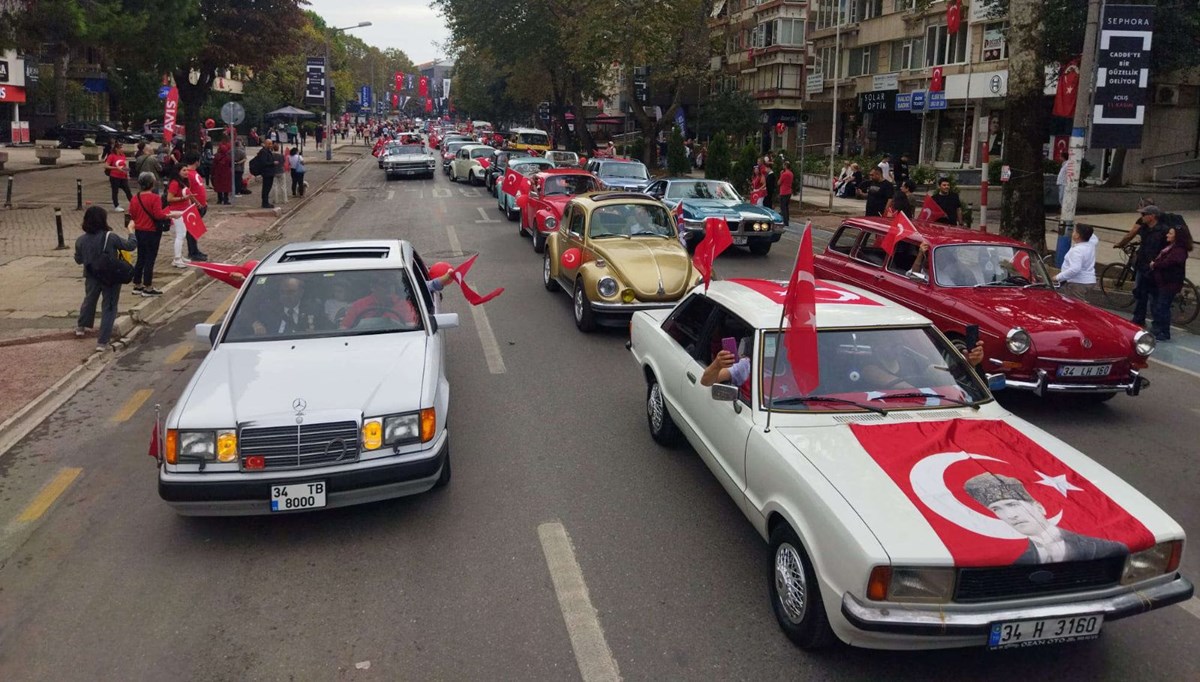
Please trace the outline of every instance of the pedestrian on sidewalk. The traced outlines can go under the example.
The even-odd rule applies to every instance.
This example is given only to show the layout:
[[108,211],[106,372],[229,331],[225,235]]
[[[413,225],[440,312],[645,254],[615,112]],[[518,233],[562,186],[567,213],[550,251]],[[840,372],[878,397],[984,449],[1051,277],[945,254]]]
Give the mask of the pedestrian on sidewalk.
[[911,180],[907,179],[900,183],[898,192],[896,192],[893,198],[893,210],[900,213],[904,213],[911,220],[914,215],[914,209],[911,198],[912,194],[916,191],[916,184]]
[[253,193],[246,187],[245,173],[245,167],[247,156],[245,147],[241,139],[237,138],[234,153],[234,185],[236,193],[240,195],[249,195]]
[[288,191],[287,178],[290,169],[288,164],[287,155],[282,145],[276,144],[273,148],[272,152],[273,156],[273,167],[275,175],[273,185],[273,192],[272,197],[274,205],[281,206],[287,203],[288,199]]
[[1054,278],[1061,286],[1063,293],[1080,300],[1087,301],[1088,293],[1095,288],[1096,281],[1095,270],[1095,250],[1099,240],[1091,225],[1076,224],[1071,235],[1072,245],[1064,258],[1062,269]]
[[138,155],[135,160],[134,169],[136,173],[136,177],[140,177],[142,173],[151,173],[154,178],[156,185],[160,181],[162,170],[161,164],[156,154],[152,153],[148,145],[144,142],[138,145],[139,150]]
[[324,140],[325,136],[325,129],[322,123],[316,126],[315,136],[316,148],[319,150],[323,149]]
[[111,196],[114,212],[124,212],[118,201],[118,190],[124,190],[127,200],[131,200],[132,196],[128,181],[128,161],[120,142],[115,142],[105,160],[105,170],[110,180]]
[[752,170],[752,175],[750,183],[750,192],[749,199],[751,204],[762,206],[764,198],[766,194],[764,179],[761,172],[761,166],[755,165]]
[[890,161],[891,155],[885,153],[883,157],[877,166],[881,172],[882,179],[887,181],[890,183],[895,184],[895,178],[893,174],[893,167]]
[[148,297],[162,295],[161,291],[152,287],[155,264],[163,232],[171,229],[172,217],[162,206],[160,195],[154,191],[157,180],[153,173],[145,172],[138,175],[139,192],[130,203],[129,215],[132,219],[134,233],[137,243],[137,259],[134,265],[133,276],[133,294]]
[[882,172],[879,166],[871,169],[869,176],[869,180],[858,185],[855,192],[858,197],[866,199],[865,210],[865,217],[883,217],[888,211],[893,209],[893,199],[894,189],[892,184],[883,178]]
[[944,215],[935,222],[950,225],[964,225],[964,220],[961,201],[959,195],[951,190],[950,178],[943,177],[938,180],[938,192],[930,197],[941,209]]
[[1193,241],[1187,226],[1181,223],[1175,223],[1168,228],[1165,235],[1166,245],[1149,264],[1154,277],[1158,292],[1152,313],[1153,317],[1152,330],[1157,341],[1170,341],[1171,305],[1175,296],[1181,291],[1185,276],[1186,262],[1193,245]]
[[763,201],[763,206],[770,209],[774,209],[774,203],[777,197],[778,183],[778,178],[774,171],[770,155],[765,155],[762,160],[761,167],[761,173],[765,191],[765,195]]
[[299,134],[300,136],[300,149],[302,153],[304,151],[308,136],[309,133],[307,125],[300,128]]
[[910,179],[909,155],[905,152],[900,155],[899,160],[894,162],[893,167],[893,172],[896,182],[900,184]]
[[[175,177],[171,178],[167,184],[167,197],[168,207],[172,212],[180,214],[191,206],[196,204],[192,196],[192,178],[199,163],[199,155],[195,152],[188,152],[184,157]],[[195,261],[206,260],[206,256],[200,252],[195,238],[187,232],[182,216],[173,218],[174,244],[172,266],[179,268],[188,267],[183,258],[183,245],[186,241],[188,249],[188,258]]]
[[269,140],[263,140],[259,151],[249,164],[249,170],[252,175],[258,176],[262,179],[263,185],[261,191],[261,206],[265,209],[271,209],[275,207],[270,201],[271,192],[274,180],[274,156],[272,150],[273,143]]
[[1145,326],[1147,313],[1153,299],[1157,300],[1159,294],[1156,279],[1152,276],[1150,264],[1166,246],[1166,230],[1160,220],[1162,213],[1157,206],[1149,205],[1138,209],[1141,217],[1132,230],[1113,246],[1117,249],[1121,249],[1135,237],[1140,237],[1141,241],[1134,260],[1135,272],[1135,285],[1133,290],[1134,308],[1131,321],[1140,326]]
[[305,179],[306,167],[302,156],[298,148],[294,147],[290,149],[289,158],[289,165],[291,177],[291,194],[295,197],[303,197],[305,193]]
[[116,317],[121,283],[104,284],[92,274],[92,266],[107,254],[118,257],[117,250],[132,251],[137,249],[137,242],[133,237],[123,238],[113,233],[107,222],[107,213],[103,207],[91,206],[84,213],[82,224],[83,234],[78,237],[75,243],[74,262],[84,266],[84,297],[81,304],[75,334],[78,339],[84,337],[87,330],[94,328],[97,303],[102,299],[101,320],[96,350],[101,353],[107,349]]
[[211,175],[213,188],[217,195],[219,205],[230,205],[230,196],[234,189],[234,181],[230,145],[229,140],[221,141],[213,160]]
[[299,138],[299,130],[297,125],[294,121],[293,123],[289,125],[287,131],[289,143],[293,145],[297,143]]
[[790,161],[784,161],[783,166],[783,170],[780,175],[779,183],[780,211],[785,228],[790,225],[790,204],[793,187],[794,177],[791,168]]

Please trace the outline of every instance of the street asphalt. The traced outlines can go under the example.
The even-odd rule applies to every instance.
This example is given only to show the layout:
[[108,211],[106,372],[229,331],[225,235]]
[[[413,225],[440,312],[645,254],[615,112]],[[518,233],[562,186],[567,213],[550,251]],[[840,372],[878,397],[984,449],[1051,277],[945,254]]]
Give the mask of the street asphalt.
[[[1098,642],[993,653],[976,649],[913,653],[858,650],[839,645],[817,654],[799,651],[778,631],[766,592],[770,552],[691,449],[664,450],[650,439],[645,421],[643,381],[625,346],[624,326],[585,336],[574,328],[568,296],[543,290],[539,257],[483,191],[444,179],[387,181],[367,156],[283,226],[284,239],[382,237],[408,238],[427,262],[480,256],[468,279],[481,292],[503,285],[504,295],[475,310],[450,291],[446,308],[460,313],[462,327],[447,331],[454,479],[447,488],[424,495],[358,507],[279,517],[192,519],[177,516],[157,498],[155,462],[146,455],[156,403],[169,410],[206,352],[190,328],[223,312],[233,290],[218,282],[202,292],[0,459],[0,680],[570,680],[615,673],[626,679],[1035,680],[1192,680],[1200,666],[1200,609],[1195,601],[1105,626]],[[1198,537],[1196,438],[1186,427],[1200,414],[1200,381],[1192,374],[1152,364],[1150,390],[1093,407],[1008,392],[1001,401],[1019,415],[1083,450],[1146,493]],[[791,233],[765,259],[734,250],[718,260],[717,276],[787,278],[798,242]],[[1183,570],[1194,578],[1200,555],[1194,542],[1186,548]]]

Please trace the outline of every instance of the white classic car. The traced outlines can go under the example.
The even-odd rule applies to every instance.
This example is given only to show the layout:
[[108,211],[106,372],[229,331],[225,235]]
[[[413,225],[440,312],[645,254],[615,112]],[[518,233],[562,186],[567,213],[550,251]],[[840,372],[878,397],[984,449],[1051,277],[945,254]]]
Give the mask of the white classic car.
[[450,164],[449,176],[452,182],[466,180],[472,185],[482,185],[487,168],[495,159],[496,150],[492,147],[487,145],[464,145],[458,149],[455,157]]
[[[798,390],[784,349],[776,363],[784,285],[761,280],[714,281],[706,295],[699,287],[672,310],[635,312],[629,345],[647,384],[647,416],[652,437],[666,444],[683,434],[771,547],[770,600],[781,629],[800,647],[817,647],[837,637],[850,645],[891,650],[976,646],[1000,648],[1095,638],[1105,623],[1189,599],[1194,587],[1177,572],[1185,536],[1181,527],[1141,493],[1074,448],[1006,411],[994,401],[985,383],[927,318],[854,287],[817,281],[817,387],[807,394]],[[723,348],[742,356],[729,376],[747,378],[741,386],[711,384],[710,359]]]
[[390,179],[394,176],[421,176],[433,179],[437,162],[436,155],[421,142],[416,143],[391,143],[386,146],[379,158],[379,165],[385,172],[386,178]]
[[458,326],[457,314],[439,313],[439,294],[430,292],[427,269],[409,243],[397,240],[300,242],[279,247],[258,264],[243,284],[222,325],[197,324],[196,333],[213,345],[166,420],[160,441],[158,485],[160,497],[183,515],[267,514],[357,504],[422,492],[448,483],[451,471],[446,423],[449,400],[442,330]]

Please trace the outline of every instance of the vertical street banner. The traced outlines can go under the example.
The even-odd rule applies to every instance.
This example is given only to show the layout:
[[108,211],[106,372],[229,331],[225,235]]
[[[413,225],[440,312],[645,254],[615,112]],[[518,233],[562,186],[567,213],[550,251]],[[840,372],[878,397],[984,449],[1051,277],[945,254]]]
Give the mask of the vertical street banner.
[[365,85],[360,87],[359,102],[361,108],[370,111],[372,106],[372,90],[371,86]]
[[326,69],[324,56],[308,57],[306,61],[306,81],[305,98],[306,102],[319,104],[324,102],[326,84],[325,73]]
[[163,139],[165,143],[169,143],[173,140],[178,110],[178,91],[175,86],[171,86],[168,91],[165,100],[163,122]]
[[442,79],[442,97],[448,99],[449,99],[450,95],[451,79]]
[[1152,38],[1153,5],[1105,5],[1101,21],[1091,137],[1091,148],[1140,148],[1146,109]]

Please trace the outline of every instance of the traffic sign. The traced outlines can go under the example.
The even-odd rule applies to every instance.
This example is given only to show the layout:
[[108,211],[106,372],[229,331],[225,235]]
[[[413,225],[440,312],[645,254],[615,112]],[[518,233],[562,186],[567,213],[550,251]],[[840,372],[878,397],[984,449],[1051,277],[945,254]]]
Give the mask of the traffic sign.
[[245,109],[239,102],[231,101],[223,105],[220,113],[222,121],[231,125],[239,125],[245,120]]
[[947,103],[944,92],[929,92],[928,104],[929,110],[943,110],[947,109]]

